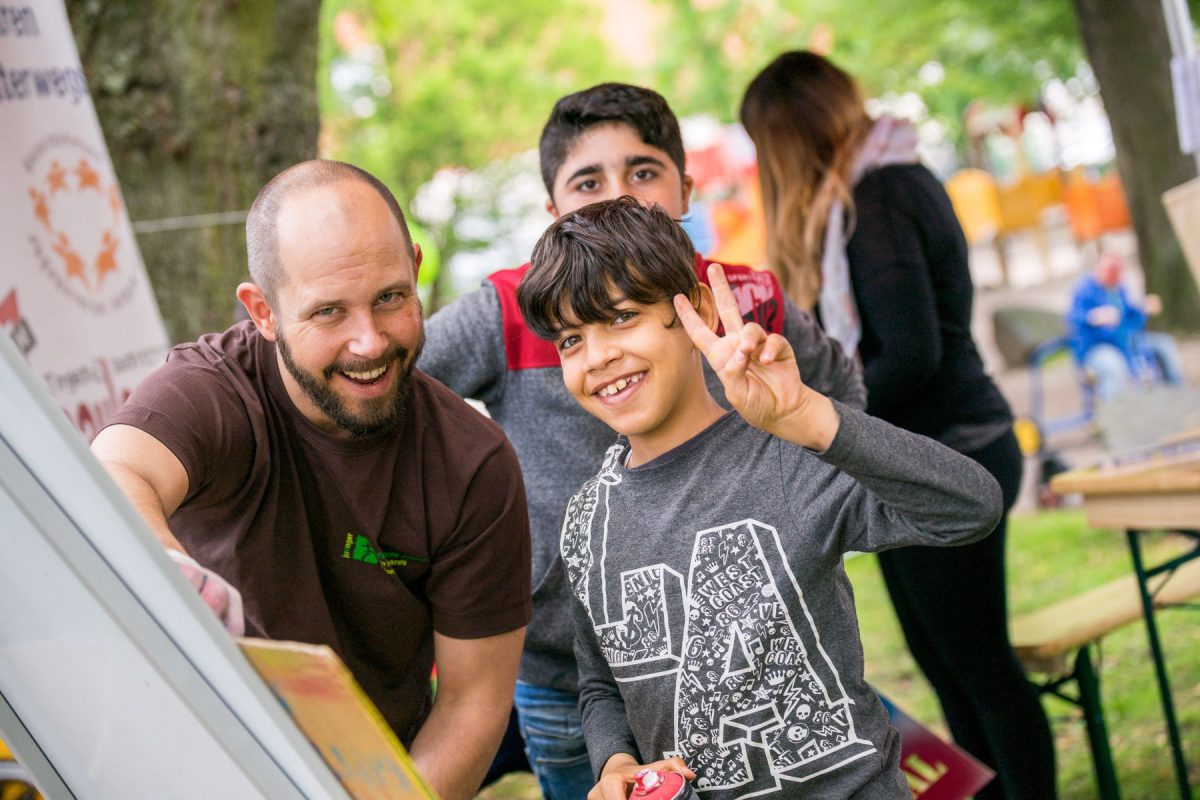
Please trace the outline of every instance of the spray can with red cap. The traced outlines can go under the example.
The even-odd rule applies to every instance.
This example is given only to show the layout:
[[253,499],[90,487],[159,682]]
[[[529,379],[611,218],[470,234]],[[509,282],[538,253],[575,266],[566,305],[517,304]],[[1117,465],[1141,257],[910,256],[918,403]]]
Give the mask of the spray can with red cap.
[[632,800],[698,800],[698,795],[681,773],[667,771],[663,772],[647,769],[643,769],[636,773],[634,787],[630,796]]

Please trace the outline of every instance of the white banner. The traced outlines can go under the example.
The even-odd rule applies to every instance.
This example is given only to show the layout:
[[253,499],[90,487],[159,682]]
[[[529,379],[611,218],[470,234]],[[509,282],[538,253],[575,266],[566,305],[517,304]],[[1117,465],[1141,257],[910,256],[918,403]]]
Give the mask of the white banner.
[[78,57],[62,0],[37,0],[13,3],[0,0],[0,229],[4,242],[0,271],[0,328],[11,337],[76,427],[90,440],[138,382],[163,360],[168,341],[137,246]]

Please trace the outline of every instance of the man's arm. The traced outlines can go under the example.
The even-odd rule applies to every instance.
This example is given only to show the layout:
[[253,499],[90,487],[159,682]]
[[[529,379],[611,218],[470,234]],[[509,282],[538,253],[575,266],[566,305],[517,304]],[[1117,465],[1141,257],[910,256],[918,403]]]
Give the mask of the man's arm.
[[102,429],[92,442],[91,450],[166,549],[186,553],[170,529],[166,520],[181,504],[188,491],[189,479],[184,466],[171,450],[150,434],[129,425],[113,425]]
[[530,544],[526,502],[517,457],[497,426],[464,407],[457,435],[494,442],[466,483],[452,482],[457,487],[443,499],[453,508],[460,508],[454,532],[430,547],[430,570],[423,583],[431,608],[434,630],[434,659],[439,680],[432,709],[410,749],[421,774],[444,800],[472,797],[476,793],[501,740],[510,713],[526,623],[530,617]]
[[[1123,321],[1127,328],[1136,331],[1145,330],[1149,314],[1158,312],[1150,312],[1131,297],[1127,287],[1123,285],[1119,289],[1123,309],[1118,309],[1118,325]],[[1155,296],[1151,296],[1157,300],[1161,310],[1161,301]]]
[[524,627],[504,634],[478,639],[454,639],[434,632],[438,685],[431,712],[412,745],[411,754],[420,773],[442,800],[465,800],[475,795],[498,748],[508,721],[524,637]]
[[237,590],[215,573],[202,567],[189,556],[170,528],[167,520],[183,501],[189,489],[189,477],[179,458],[165,445],[153,436],[133,426],[118,424],[103,428],[92,442],[91,449],[118,487],[131,503],[176,564],[233,636],[240,636],[245,631],[241,597]]

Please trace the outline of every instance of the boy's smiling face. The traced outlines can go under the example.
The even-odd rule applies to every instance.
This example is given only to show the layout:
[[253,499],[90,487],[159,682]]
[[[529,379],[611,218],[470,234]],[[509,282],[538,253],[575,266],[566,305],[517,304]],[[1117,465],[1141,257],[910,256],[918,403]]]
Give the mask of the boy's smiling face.
[[[681,325],[669,299],[648,305],[616,297],[610,320],[562,328],[555,343],[559,353],[566,387],[585,410],[631,440],[633,451],[630,465],[642,464],[687,441],[723,414],[704,386],[700,355]],[[700,312],[702,318],[716,320],[709,289],[703,286]]]
[[552,196],[547,201],[547,210],[556,217],[566,214],[588,204],[629,194],[645,203],[657,203],[676,221],[687,213],[693,179],[680,173],[675,163],[665,151],[645,143],[635,128],[620,121],[595,125],[578,136],[555,176]]

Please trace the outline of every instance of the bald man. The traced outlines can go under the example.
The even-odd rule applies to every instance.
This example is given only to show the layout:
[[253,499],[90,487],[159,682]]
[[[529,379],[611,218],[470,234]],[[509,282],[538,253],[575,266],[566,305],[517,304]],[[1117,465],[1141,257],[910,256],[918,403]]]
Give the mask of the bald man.
[[[93,442],[92,450],[231,631],[244,627],[252,635],[330,645],[337,651],[405,745],[430,785],[446,800],[473,796],[507,723],[530,602],[530,548],[525,497],[515,454],[499,429],[445,388],[413,368],[424,339],[416,279],[421,257],[393,195],[373,176],[343,163],[313,160],[283,171],[260,192],[246,221],[250,281],[236,291],[251,320],[174,348],[163,366],[145,380]],[[432,698],[428,678],[436,659],[439,690]]]

